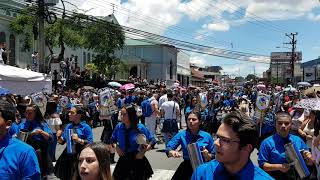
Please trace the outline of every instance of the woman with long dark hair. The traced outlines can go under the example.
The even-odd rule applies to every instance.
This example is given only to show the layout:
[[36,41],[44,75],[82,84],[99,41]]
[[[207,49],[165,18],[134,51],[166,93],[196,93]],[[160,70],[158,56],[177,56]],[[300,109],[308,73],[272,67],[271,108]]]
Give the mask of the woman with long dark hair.
[[53,134],[51,130],[45,120],[39,108],[35,105],[29,105],[26,109],[26,121],[20,124],[20,131],[28,132],[29,134],[28,138],[26,142],[26,143],[30,145],[35,149],[37,154],[41,172],[42,177],[44,177],[49,174],[52,173],[53,168],[52,161],[49,155],[48,148],[49,143],[52,142],[53,138]]
[[109,151],[107,147],[104,143],[93,143],[85,146],[85,147],[81,152],[79,156],[78,161],[77,167],[74,175],[72,179],[75,180],[111,180],[110,159],[109,155]]
[[155,138],[143,124],[138,123],[138,117],[134,106],[129,106],[121,109],[121,113],[122,123],[118,124],[113,132],[111,139],[113,146],[120,157],[116,166],[113,173],[114,180],[121,180],[125,179],[132,180],[144,180],[148,179],[152,176],[153,172],[152,168],[149,162],[145,156],[145,153],[151,149],[156,142]]
[[[196,111],[193,111],[189,113],[187,120],[187,126],[188,126],[187,130],[181,131],[172,138],[169,142],[166,147],[166,152],[168,157],[180,158],[182,155],[184,160],[179,166],[172,178],[174,180],[180,179],[182,180],[191,178],[193,171],[190,160],[187,147],[188,147],[188,144],[197,143],[200,148],[202,152],[202,156],[205,162],[207,162],[213,159],[214,149],[214,142],[210,134],[200,129],[201,123],[201,117],[200,113]],[[181,145],[183,155],[179,152],[175,150]]]
[[76,107],[72,107],[69,113],[69,118],[71,123],[67,124],[63,132],[59,131],[57,133],[57,139],[60,144],[65,144],[67,141],[67,146],[57,161],[55,168],[55,175],[59,178],[63,180],[68,179],[72,176],[76,168],[75,166],[77,161],[77,157],[82,149],[85,145],[93,143],[93,135],[91,127],[84,121],[82,120],[85,115],[85,112],[82,107],[78,106],[74,106]]

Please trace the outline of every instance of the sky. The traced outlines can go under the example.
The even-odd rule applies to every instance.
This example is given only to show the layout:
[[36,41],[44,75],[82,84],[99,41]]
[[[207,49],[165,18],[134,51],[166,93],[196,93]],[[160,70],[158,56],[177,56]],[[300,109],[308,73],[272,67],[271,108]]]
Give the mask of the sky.
[[[283,44],[291,41],[285,34],[298,32],[297,39],[297,51],[302,51],[302,62],[317,59],[320,55],[320,0],[124,0],[67,0],[67,9],[74,10],[76,5],[80,11],[89,15],[100,16],[105,16],[113,13],[121,25],[130,27],[176,39],[217,48],[269,56],[271,52],[280,52],[291,51],[289,45]],[[233,76],[244,76],[255,73],[257,76],[262,76],[263,71],[268,70],[269,64],[235,60],[189,52],[191,63],[195,63],[200,66],[221,66],[223,69],[223,73]]]

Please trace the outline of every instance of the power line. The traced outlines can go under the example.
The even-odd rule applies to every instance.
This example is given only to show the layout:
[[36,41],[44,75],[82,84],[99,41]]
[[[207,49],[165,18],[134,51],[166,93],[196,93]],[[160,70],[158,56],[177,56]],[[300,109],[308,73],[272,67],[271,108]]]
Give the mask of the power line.
[[[165,37],[163,36],[157,35],[139,30],[123,26],[112,24],[108,22],[111,25],[119,27],[123,29],[126,33],[130,33],[141,37],[145,37],[149,38],[153,40],[159,41],[163,43],[173,44],[173,45],[177,46],[178,49],[183,49],[200,53],[203,53],[220,57],[222,57],[241,60],[244,61],[253,61],[255,60],[249,59],[253,56],[260,56],[260,55],[241,52],[233,51],[206,46],[201,45],[187,42],[170,38]],[[93,22],[104,22],[100,19],[95,17],[90,16],[85,20],[89,20]],[[55,8],[57,13],[62,8]],[[66,16],[70,18],[72,14],[71,15],[66,13]],[[262,62],[260,61],[255,61],[257,62]]]
[[[276,28],[272,28],[268,25],[261,21],[255,18],[254,18],[250,17],[256,21],[247,20],[249,21],[246,21],[257,26],[258,26],[262,27],[261,26],[265,28],[269,28],[271,30],[276,31],[282,34],[283,34],[283,32]],[[213,5],[202,0],[201,1],[206,3],[210,6],[214,8],[212,9],[216,8],[222,10],[220,11],[224,11],[224,10],[217,6],[213,6]],[[238,14],[241,15],[238,11],[234,11]],[[229,6],[231,9],[235,10],[237,10],[233,8]],[[238,16],[239,19],[242,16]]]
[[[286,31],[283,27],[276,25],[269,20],[266,19],[258,16],[255,14],[248,11],[246,11],[249,15],[253,16],[255,18],[251,18],[258,21],[259,21],[264,24],[273,26],[274,28],[279,30],[281,32],[286,32]],[[232,3],[234,7],[238,7],[244,12],[245,12],[245,9],[243,7],[239,6],[234,2],[231,0],[225,0],[231,3],[231,5]],[[265,23],[268,22],[269,22],[269,24]],[[232,6],[227,6],[230,7]]]
[[[262,56],[260,55],[254,54],[241,52],[233,51],[206,46],[201,45],[188,42],[174,39],[150,33],[132,28],[131,28],[124,26],[120,26],[125,32],[133,34],[142,37],[152,38],[153,41],[159,41],[163,43],[173,44],[174,45],[179,47],[180,46],[194,49],[210,51],[209,55],[215,55],[225,57],[238,59],[242,57],[240,56],[245,56],[249,58],[252,58],[252,56]],[[90,17],[92,21],[92,18],[96,18],[94,17]],[[120,25],[116,25],[114,26],[118,26]],[[213,53],[214,50],[214,54]]]

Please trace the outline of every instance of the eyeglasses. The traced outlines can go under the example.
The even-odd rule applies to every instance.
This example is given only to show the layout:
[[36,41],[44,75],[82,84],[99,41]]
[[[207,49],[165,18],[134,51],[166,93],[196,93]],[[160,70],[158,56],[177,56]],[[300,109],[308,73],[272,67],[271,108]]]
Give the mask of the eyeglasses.
[[214,141],[215,141],[219,139],[220,144],[224,145],[222,144],[224,144],[228,145],[232,143],[238,143],[241,141],[239,140],[232,140],[232,139],[217,135],[216,135],[213,137]]

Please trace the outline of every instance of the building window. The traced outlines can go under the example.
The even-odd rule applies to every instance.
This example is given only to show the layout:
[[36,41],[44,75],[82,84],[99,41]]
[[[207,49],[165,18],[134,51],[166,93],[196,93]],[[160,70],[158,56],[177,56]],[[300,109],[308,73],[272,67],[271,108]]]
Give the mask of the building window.
[[173,79],[173,64],[171,59],[170,62],[170,70],[169,68],[170,79]]
[[84,68],[87,63],[86,60],[86,52],[83,52],[83,66]]
[[9,46],[10,50],[9,57],[6,57],[9,59],[9,63],[10,65],[14,65],[16,64],[15,57],[15,53],[16,55],[15,50],[15,45],[16,47],[15,41],[15,37],[12,33],[9,37]]
[[5,32],[0,32],[0,43],[6,42],[6,37]]
[[89,52],[87,55],[87,60],[89,64],[91,61],[91,57]]

